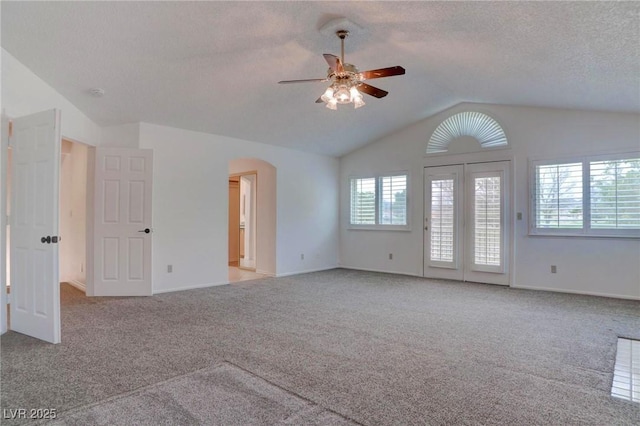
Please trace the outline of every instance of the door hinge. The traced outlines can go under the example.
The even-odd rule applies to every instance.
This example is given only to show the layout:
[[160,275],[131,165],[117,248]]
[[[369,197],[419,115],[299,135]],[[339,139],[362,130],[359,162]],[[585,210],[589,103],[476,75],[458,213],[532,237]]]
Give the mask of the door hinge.
[[10,119],[7,124],[7,143],[8,147],[13,147],[13,123]]

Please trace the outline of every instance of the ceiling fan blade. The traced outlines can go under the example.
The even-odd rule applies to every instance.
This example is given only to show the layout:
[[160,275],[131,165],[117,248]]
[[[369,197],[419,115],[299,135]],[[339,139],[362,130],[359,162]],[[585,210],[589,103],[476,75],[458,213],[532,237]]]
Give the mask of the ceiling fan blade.
[[383,69],[370,70],[361,72],[362,80],[386,77],[398,75],[405,75],[405,69],[400,66],[393,66],[395,67],[381,68]]
[[314,82],[325,82],[329,80],[325,78],[319,78],[317,79],[307,79],[295,80],[291,80],[279,81],[278,84],[290,84],[295,83]]
[[388,92],[378,88],[372,86],[365,83],[360,83],[356,88],[361,92],[365,93],[374,97],[379,98],[385,97],[388,93]]
[[329,66],[334,73],[340,73],[344,71],[343,65],[339,57],[336,56],[331,54],[325,54],[327,53],[323,54],[323,55]]

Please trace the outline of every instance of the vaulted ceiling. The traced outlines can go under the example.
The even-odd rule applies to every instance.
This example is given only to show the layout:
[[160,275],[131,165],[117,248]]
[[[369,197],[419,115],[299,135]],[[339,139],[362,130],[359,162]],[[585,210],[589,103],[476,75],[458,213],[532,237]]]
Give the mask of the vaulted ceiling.
[[[211,133],[331,155],[339,156],[462,101],[631,112],[640,112],[640,3],[594,2],[19,2],[2,2],[2,47],[37,74],[101,126],[143,121]],[[365,98],[366,106],[356,110],[349,104],[332,111],[314,102],[323,92],[327,83],[277,85],[278,80],[326,77],[327,67],[321,53],[340,54],[339,39],[320,30],[328,21],[342,16],[362,27],[347,39],[345,57],[361,70],[402,65],[407,75],[369,82],[391,93],[383,99]],[[107,91],[103,98],[91,97],[87,91],[99,87]]]

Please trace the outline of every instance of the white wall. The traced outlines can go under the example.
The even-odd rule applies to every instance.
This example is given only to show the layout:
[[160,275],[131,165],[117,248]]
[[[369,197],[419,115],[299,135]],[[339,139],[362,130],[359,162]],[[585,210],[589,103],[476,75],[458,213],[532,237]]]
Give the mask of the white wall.
[[[485,112],[498,120],[506,132],[510,145],[510,150],[471,154],[470,158],[489,160],[497,156],[510,156],[515,161],[514,212],[523,212],[523,221],[514,221],[514,236],[515,258],[512,266],[512,286],[633,298],[640,298],[640,240],[634,239],[528,236],[528,159],[533,158],[550,158],[617,151],[640,151],[640,116],[636,114],[609,113],[480,104],[461,104],[400,131],[341,158],[340,165],[341,210],[340,241],[340,265],[347,267],[387,271],[416,275],[423,274],[423,167],[447,160],[447,156],[426,157],[425,152],[428,140],[435,128],[450,115],[467,110]],[[349,201],[348,178],[352,175],[399,170],[408,170],[410,175],[410,217],[412,228],[409,232],[348,230]],[[550,264],[557,265],[557,274],[550,274]],[[388,260],[389,252],[394,252],[394,260]]]
[[101,128],[101,135],[100,146],[109,147],[138,148],[139,144],[140,130],[140,123],[129,123],[127,124],[104,127]]
[[[277,255],[276,274],[281,275],[337,267],[336,249],[338,242],[338,159],[243,140],[149,124],[140,123],[140,148],[154,149],[153,226],[153,275],[154,293],[228,283],[227,249],[228,229],[228,177],[230,160],[249,157],[261,159],[270,163],[277,168]],[[173,265],[173,273],[167,273],[167,264]],[[299,259],[304,252],[305,260]]]
[[65,282],[69,281],[71,273],[70,274],[68,262],[71,256],[71,241],[68,237],[71,232],[71,220],[72,216],[71,197],[72,170],[71,163],[71,147],[72,143],[63,139],[61,150],[60,180],[59,199],[59,235],[63,237],[59,244],[59,276],[60,282]]
[[86,283],[86,201],[88,148],[84,145],[63,140],[63,149],[60,181],[60,234],[62,238],[60,242],[60,281],[70,283],[82,289]]
[[95,146],[100,143],[101,133],[100,127],[96,124],[66,99],[5,50],[1,51],[2,59],[2,88],[2,107],[8,117],[14,118],[56,108],[61,110],[61,132],[63,137],[72,140]]

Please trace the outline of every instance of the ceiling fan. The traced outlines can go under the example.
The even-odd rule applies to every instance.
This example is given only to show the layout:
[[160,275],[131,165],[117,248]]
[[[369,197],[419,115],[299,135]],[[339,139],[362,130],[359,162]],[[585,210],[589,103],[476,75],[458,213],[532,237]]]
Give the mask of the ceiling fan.
[[278,81],[279,84],[286,84],[308,82],[330,82],[330,85],[322,96],[316,100],[316,103],[326,102],[326,107],[333,110],[337,110],[337,104],[344,104],[353,103],[355,109],[365,105],[362,94],[364,93],[377,98],[381,98],[387,96],[388,92],[370,85],[364,82],[366,80],[405,74],[405,69],[399,66],[370,70],[361,72],[352,64],[345,63],[344,58],[344,41],[350,32],[346,30],[337,30],[336,35],[341,39],[341,58],[331,54],[322,54],[329,65],[329,67],[326,78]]

